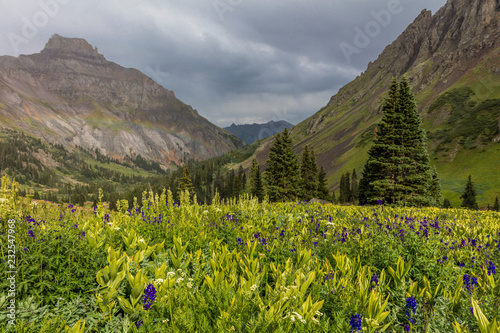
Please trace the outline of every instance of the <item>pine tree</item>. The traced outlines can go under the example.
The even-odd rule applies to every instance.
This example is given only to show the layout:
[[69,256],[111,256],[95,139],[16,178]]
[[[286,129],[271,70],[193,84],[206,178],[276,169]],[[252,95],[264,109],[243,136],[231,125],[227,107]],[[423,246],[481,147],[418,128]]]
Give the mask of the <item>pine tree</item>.
[[359,198],[361,204],[374,204],[381,199],[384,203],[396,205],[423,206],[432,205],[433,198],[430,192],[432,178],[425,134],[421,126],[421,120],[418,114],[414,96],[410,89],[407,79],[403,78],[400,83],[394,78],[387,97],[382,107],[384,115],[378,127],[377,135],[369,152],[369,157],[364,169],[359,188]]
[[184,167],[182,175],[180,180],[179,181],[179,193],[182,193],[187,190],[190,194],[191,196],[194,195],[194,189],[189,171],[187,167]]
[[332,191],[331,202],[335,204],[337,203],[337,199],[335,194],[335,190]]
[[328,190],[327,186],[326,173],[323,167],[320,167],[319,173],[318,174],[318,178],[317,195],[319,199],[325,200],[329,200],[328,196],[329,196]]
[[275,138],[274,145],[270,148],[268,166],[265,171],[266,185],[266,189],[270,202],[283,201],[291,201],[296,199],[299,194],[299,164],[296,156],[293,150],[291,141],[288,130],[286,128],[282,133],[278,133]]
[[493,208],[493,210],[499,212],[500,210],[500,206],[498,196],[497,194],[496,198]]
[[448,198],[445,198],[443,202],[443,208],[447,209],[450,208],[451,208],[451,204]]
[[443,205],[443,198],[441,189],[441,185],[437,171],[435,167],[431,168],[432,180],[430,186],[430,193],[433,199],[433,205],[437,207],[442,207]]
[[300,198],[303,200],[308,201],[315,197],[316,197],[317,185],[317,167],[313,150],[309,151],[308,145],[306,145],[302,155],[300,170],[301,174],[301,189]]
[[252,164],[250,172],[250,191],[251,195],[258,198],[259,202],[263,202],[262,201],[264,197],[264,191],[262,182],[260,169],[256,158],[254,158],[252,162]]
[[351,201],[351,187],[350,176],[349,172],[346,172],[341,178],[340,184],[340,188],[339,203],[347,203]]
[[466,185],[465,189],[464,194],[461,195],[462,200],[463,199],[461,207],[467,208],[469,209],[476,210],[478,209],[478,205],[476,201],[476,194],[471,178],[471,176],[469,175],[467,184]]
[[358,193],[359,193],[358,189],[358,185],[356,171],[357,170],[353,169],[351,180],[350,197],[351,195],[350,202],[355,203],[358,201]]

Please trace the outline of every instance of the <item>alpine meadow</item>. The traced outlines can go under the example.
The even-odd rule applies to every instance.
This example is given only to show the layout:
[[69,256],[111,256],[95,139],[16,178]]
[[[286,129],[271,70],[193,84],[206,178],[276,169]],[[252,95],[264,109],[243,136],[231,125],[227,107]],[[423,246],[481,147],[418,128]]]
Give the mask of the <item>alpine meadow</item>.
[[0,47],[0,95],[0,333],[165,333],[170,332],[313,333],[500,333],[500,0],[374,0],[359,2],[278,0],[264,4],[253,1],[165,2],[123,0],[119,3],[40,0],[36,5],[6,0]]

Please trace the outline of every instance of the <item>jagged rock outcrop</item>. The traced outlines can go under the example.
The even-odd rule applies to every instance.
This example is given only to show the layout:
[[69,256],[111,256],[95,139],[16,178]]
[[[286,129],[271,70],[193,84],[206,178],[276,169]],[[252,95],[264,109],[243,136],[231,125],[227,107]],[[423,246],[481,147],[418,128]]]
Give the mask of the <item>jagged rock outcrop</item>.
[[189,158],[206,159],[232,150],[242,145],[241,141],[199,115],[197,111],[177,99],[174,93],[164,88],[138,70],[124,68],[108,60],[84,40],[54,35],[39,54],[22,55],[17,58],[8,56],[0,57],[0,125],[23,131],[53,143],[99,150],[104,154],[117,158],[138,155],[167,164],[173,162],[178,163]]

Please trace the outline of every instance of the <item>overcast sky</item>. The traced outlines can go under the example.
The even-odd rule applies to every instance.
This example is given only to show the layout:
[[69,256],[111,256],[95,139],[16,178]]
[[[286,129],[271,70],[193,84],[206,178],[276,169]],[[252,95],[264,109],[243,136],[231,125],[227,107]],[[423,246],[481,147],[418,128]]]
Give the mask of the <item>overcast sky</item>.
[[139,69],[176,94],[179,99],[197,109],[200,114],[220,126],[284,119],[295,124],[310,116],[327,104],[332,95],[366,69],[368,62],[374,60],[425,8],[435,12],[445,4],[444,0],[184,0],[0,0],[0,56],[39,53],[51,35],[56,33],[66,37],[84,38],[109,60],[124,66]]

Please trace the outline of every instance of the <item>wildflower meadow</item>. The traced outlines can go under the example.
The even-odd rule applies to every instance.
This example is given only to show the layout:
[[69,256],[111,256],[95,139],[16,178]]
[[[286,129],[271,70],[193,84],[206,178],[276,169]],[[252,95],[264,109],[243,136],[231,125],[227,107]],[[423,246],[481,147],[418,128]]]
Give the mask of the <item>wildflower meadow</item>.
[[76,207],[70,204],[54,204],[17,196],[16,184],[3,177],[0,198],[0,248],[2,259],[0,302],[0,332],[335,332],[499,332],[500,304],[500,214],[496,212],[455,209],[389,207],[382,204],[362,207],[296,202],[272,204],[247,197],[221,202],[216,197],[212,205],[199,205],[186,192],[179,202],[173,202],[171,192],[144,193],[142,202],[118,201],[116,211],[108,211],[100,201],[94,208]]

